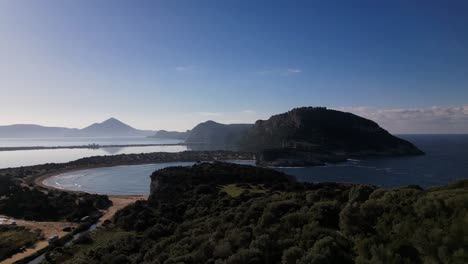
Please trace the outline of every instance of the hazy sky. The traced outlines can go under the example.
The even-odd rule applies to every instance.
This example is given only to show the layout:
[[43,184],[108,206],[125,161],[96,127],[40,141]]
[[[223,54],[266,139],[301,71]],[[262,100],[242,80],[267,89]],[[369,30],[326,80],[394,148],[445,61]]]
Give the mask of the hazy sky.
[[325,106],[354,112],[374,120],[393,133],[468,133],[468,0],[437,1],[347,1],[255,1],[249,0],[177,1],[60,0],[52,1],[0,0],[0,124],[24,123],[76,127],[82,127],[114,116],[138,128],[183,130],[209,119],[224,122],[250,122],[299,106]]

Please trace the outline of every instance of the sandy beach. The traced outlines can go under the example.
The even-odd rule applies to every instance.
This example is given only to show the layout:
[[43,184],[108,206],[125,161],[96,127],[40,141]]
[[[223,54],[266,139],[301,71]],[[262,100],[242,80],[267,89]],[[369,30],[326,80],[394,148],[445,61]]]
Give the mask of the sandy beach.
[[[75,227],[79,224],[70,222],[47,222],[29,221],[18,219],[14,219],[10,217],[0,215],[0,218],[10,219],[2,224],[11,224],[11,222],[16,222],[16,225],[26,227],[32,229],[32,230],[39,229],[44,237],[46,239],[53,236],[57,236],[62,237],[69,233],[62,231],[66,227]],[[117,211],[139,200],[146,200],[149,195],[108,195],[113,204],[107,209],[102,211],[103,214],[98,221],[98,225],[102,225],[104,221],[112,219]],[[45,239],[37,243],[32,247],[26,249],[26,251],[18,253],[7,259],[0,262],[0,264],[10,264],[34,254],[38,251],[48,246],[48,242]],[[44,184],[43,181],[50,177],[53,177],[61,174],[65,172],[74,171],[80,169],[66,170],[59,172],[44,175],[35,179],[34,183],[39,186],[48,189],[53,189],[61,191],[78,193],[76,191],[71,191],[52,187]]]
[[[142,200],[147,200],[149,195],[107,195],[112,202],[114,204],[107,209],[102,211],[103,215],[99,220],[101,223],[112,218],[117,211],[137,201]],[[58,172],[44,175],[35,179],[34,183],[39,186],[48,189],[52,189],[66,192],[79,193],[79,191],[75,191],[62,189],[51,186],[44,184],[44,181],[51,177],[54,177],[66,172],[81,170],[81,169],[65,170]]]

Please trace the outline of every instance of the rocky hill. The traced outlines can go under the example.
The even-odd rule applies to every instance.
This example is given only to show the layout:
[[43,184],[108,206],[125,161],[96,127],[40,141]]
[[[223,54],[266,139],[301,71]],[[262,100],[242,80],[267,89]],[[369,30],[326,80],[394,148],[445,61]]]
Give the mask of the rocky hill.
[[416,155],[424,153],[409,142],[392,135],[372,121],[353,114],[329,109],[322,107],[304,107],[294,109],[286,113],[275,115],[267,120],[259,120],[245,135],[242,142],[242,148],[260,153],[259,162],[265,165],[286,165],[295,166],[316,165],[325,162],[339,161],[354,157],[385,156]]
[[187,143],[201,143],[221,145],[229,145],[238,144],[241,138],[249,128],[253,126],[250,124],[222,124],[212,121],[206,121],[208,122],[201,123],[194,127],[190,132],[186,140]]

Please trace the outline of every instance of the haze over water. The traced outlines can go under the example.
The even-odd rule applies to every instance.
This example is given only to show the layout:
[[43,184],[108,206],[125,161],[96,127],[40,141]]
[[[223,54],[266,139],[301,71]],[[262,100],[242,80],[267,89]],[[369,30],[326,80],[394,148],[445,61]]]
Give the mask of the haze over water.
[[55,138],[0,138],[0,147],[24,147],[43,146],[47,147],[62,146],[77,146],[93,144],[104,145],[120,145],[143,144],[167,144],[180,143],[182,140],[170,139],[162,139],[143,137],[59,137]]
[[[95,156],[157,152],[178,152],[187,150],[187,146],[148,146],[146,147],[126,147],[122,148],[114,147],[110,148],[88,149],[56,149],[34,150],[0,151],[0,168],[14,167],[36,165],[47,163],[60,163],[67,162],[86,157]],[[159,139],[139,137],[107,138],[102,137],[98,138],[70,138],[12,139],[0,138],[0,147],[48,146],[72,146],[93,144],[106,145],[146,144],[166,144],[179,143],[180,140]]]

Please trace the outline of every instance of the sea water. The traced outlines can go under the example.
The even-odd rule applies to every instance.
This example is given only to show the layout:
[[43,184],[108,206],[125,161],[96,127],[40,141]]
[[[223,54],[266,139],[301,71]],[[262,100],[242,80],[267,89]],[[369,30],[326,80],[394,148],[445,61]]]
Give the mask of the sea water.
[[[296,168],[276,168],[296,177],[298,181],[311,182],[340,182],[370,184],[382,187],[391,188],[409,185],[418,185],[422,187],[427,187],[447,184],[458,179],[468,178],[468,135],[404,135],[399,137],[407,139],[424,151],[427,155],[417,156],[355,160],[350,160],[346,162],[318,167]],[[95,193],[116,194],[149,194],[150,174],[158,169],[170,166],[189,166],[194,163],[185,163],[177,162],[157,164],[124,166],[91,169],[66,173],[47,180],[47,184],[66,189],[79,190]],[[253,165],[255,162],[251,161],[246,163]]]

